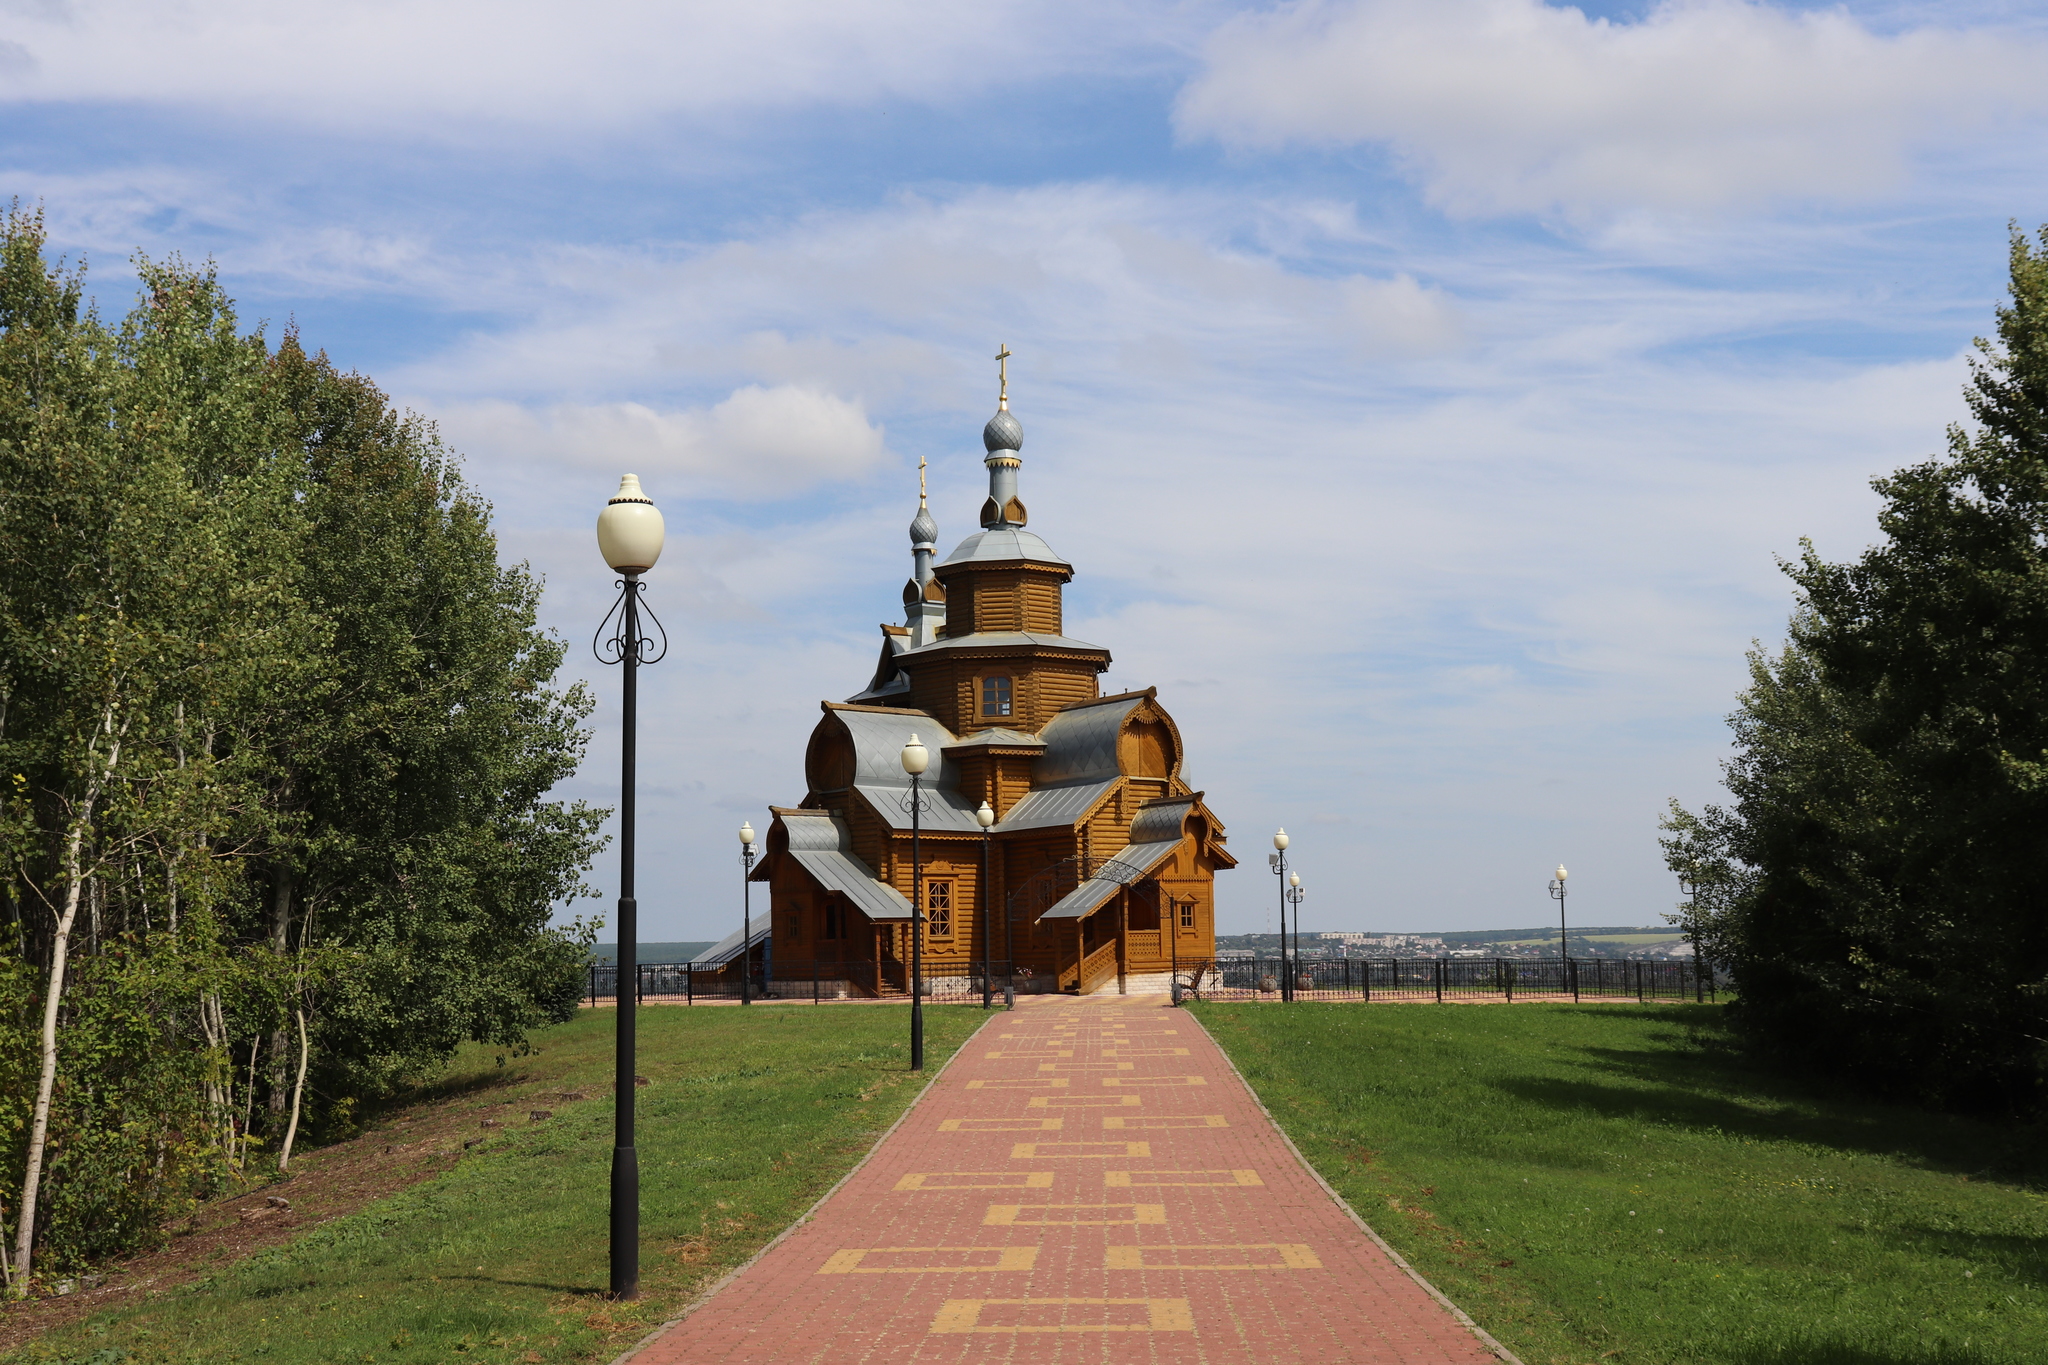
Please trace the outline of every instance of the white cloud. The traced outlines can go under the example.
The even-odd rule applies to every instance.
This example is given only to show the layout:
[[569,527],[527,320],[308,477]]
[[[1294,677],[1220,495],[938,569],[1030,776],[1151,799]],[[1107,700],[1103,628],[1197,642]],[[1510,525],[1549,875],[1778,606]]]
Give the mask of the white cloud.
[[1919,28],[1892,35],[1875,33],[1841,10],[1796,13],[1742,0],[1667,0],[1638,22],[1618,23],[1530,0],[1299,0],[1225,23],[1207,42],[1207,69],[1184,90],[1176,113],[1181,133],[1241,147],[1383,143],[1411,168],[1434,202],[1459,212],[1711,210],[1782,200],[1865,198],[1899,186],[1916,151],[1947,145],[1992,119],[2048,112],[2048,44],[2024,34]]
[[[1326,240],[1306,226],[1319,204],[1267,203],[1088,182],[1020,190],[969,190],[945,199],[908,198],[869,211],[813,215],[760,235],[675,255],[636,250],[563,252],[523,273],[498,272],[492,283],[530,292],[513,298],[469,290],[467,298],[534,321],[484,334],[415,367],[405,378],[409,393],[544,392],[579,397],[708,379],[794,384],[950,404],[985,387],[981,377],[998,340],[1036,348],[1041,366],[1112,350],[1120,370],[1179,384],[1192,378],[1185,365],[1274,364],[1294,352],[1351,361],[1444,354],[1465,341],[1465,325],[1454,299],[1406,272],[1332,266],[1310,254],[1282,253],[1240,240],[1264,221],[1289,223],[1288,238]],[[1160,356],[1184,357],[1161,372]]]
[[638,473],[657,496],[704,495],[786,497],[825,482],[861,477],[885,459],[883,431],[869,421],[861,403],[807,387],[748,385],[708,409],[662,411],[638,402],[556,405],[535,411],[504,400],[437,405],[434,412],[444,433],[458,449],[487,460],[536,461]]
[[0,70],[0,99],[158,102],[412,134],[439,134],[454,126],[504,122],[530,129],[628,128],[649,117],[798,107],[895,97],[948,99],[1062,69],[1129,69],[1161,21],[1144,6],[1117,0],[861,0],[751,0],[744,4],[617,0],[72,0],[0,9],[0,46],[13,55]]

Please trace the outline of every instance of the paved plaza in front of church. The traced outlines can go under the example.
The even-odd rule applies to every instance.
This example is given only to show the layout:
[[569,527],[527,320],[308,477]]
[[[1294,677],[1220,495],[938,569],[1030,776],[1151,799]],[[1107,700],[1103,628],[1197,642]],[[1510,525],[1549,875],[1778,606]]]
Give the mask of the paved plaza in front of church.
[[1493,1362],[1505,1357],[1399,1264],[1307,1169],[1200,1025],[1159,996],[1026,998],[982,1027],[865,1162],[811,1216],[697,1308],[629,1355],[631,1365],[731,1362],[1073,1362]]

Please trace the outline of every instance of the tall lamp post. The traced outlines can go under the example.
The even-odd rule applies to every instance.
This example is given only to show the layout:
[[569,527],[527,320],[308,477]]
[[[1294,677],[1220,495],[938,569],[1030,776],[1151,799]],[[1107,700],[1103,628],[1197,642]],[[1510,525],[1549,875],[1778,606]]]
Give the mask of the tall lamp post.
[[912,932],[912,998],[910,1040],[910,1070],[923,1070],[922,970],[923,908],[920,838],[921,804],[921,778],[929,764],[929,751],[913,733],[901,752],[901,765],[911,779],[910,807],[913,835],[912,857],[913,885],[911,928]]
[[[655,566],[663,547],[666,529],[660,512],[642,492],[637,476],[628,473],[597,519],[597,536],[603,560],[621,576],[620,594],[593,637],[593,651],[602,663],[624,665],[620,826],[620,870],[615,1061],[615,1136],[610,1184],[609,1255],[611,1297],[622,1301],[638,1297],[639,1183],[635,1137],[636,1020],[638,984],[635,864],[637,669],[664,657],[667,641],[657,618],[642,606],[640,576]],[[657,636],[646,635],[641,619],[644,611]]]
[[756,855],[754,847],[755,834],[749,822],[744,821],[737,835],[742,846],[741,857],[743,868],[743,933],[740,958],[741,1002],[743,1006],[750,1004],[751,944],[750,883],[752,864]]
[[984,835],[979,901],[983,952],[982,992],[984,1010],[992,1006],[992,926],[989,910],[993,903],[990,878],[992,829],[997,817],[990,805],[985,799],[976,812],[976,820]]
[[1270,868],[1281,880],[1280,941],[1282,971],[1281,996],[1282,1001],[1293,1001],[1292,973],[1287,928],[1288,887],[1287,882],[1288,868],[1285,854],[1291,840],[1283,828],[1273,835],[1273,844],[1276,852],[1269,857]]
[[1569,962],[1569,958],[1566,935],[1566,882],[1568,874],[1566,869],[1561,863],[1555,870],[1554,878],[1549,884],[1549,895],[1558,902],[1560,909],[1560,949],[1561,961]]

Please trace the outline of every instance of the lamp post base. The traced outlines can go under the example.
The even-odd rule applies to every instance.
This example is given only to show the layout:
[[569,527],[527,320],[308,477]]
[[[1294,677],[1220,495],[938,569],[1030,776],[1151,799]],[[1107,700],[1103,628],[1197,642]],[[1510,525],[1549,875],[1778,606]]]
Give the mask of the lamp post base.
[[637,1299],[638,1294],[639,1221],[637,1152],[635,1147],[615,1147],[611,1172],[610,1255],[610,1298],[622,1301]]

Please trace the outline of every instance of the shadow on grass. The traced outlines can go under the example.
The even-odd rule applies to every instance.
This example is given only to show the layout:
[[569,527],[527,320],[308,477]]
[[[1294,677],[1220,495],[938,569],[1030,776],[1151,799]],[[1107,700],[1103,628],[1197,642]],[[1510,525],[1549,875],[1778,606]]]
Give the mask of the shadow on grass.
[[1668,1013],[1632,1008],[1628,1015],[1685,1029],[1684,1042],[1654,1049],[1580,1048],[1576,1053],[1590,1067],[1631,1083],[1626,1085],[1557,1078],[1511,1079],[1493,1083],[1502,1091],[1555,1110],[1588,1112],[1611,1118],[1701,1129],[1772,1141],[1788,1141],[1905,1159],[1928,1169],[2037,1187],[2048,1185],[2048,1132],[2039,1124],[2002,1124],[1870,1100],[1830,1080],[1763,1065],[1737,1052],[1720,1021],[1673,1021]]
[[2038,1286],[2048,1287],[2048,1238],[1991,1233],[1971,1233],[1919,1224],[1905,1224],[1893,1234],[1900,1240],[1978,1267],[1990,1263],[2009,1274]]

